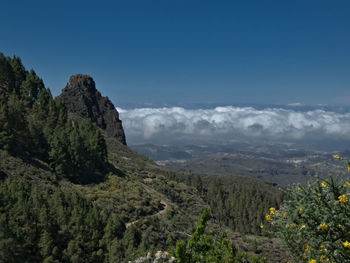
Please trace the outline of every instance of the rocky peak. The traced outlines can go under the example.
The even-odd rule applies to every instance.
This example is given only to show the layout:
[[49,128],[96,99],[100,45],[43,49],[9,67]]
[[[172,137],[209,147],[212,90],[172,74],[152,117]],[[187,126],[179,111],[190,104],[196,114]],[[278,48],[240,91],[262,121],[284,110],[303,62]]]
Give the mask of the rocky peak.
[[69,83],[66,86],[62,91],[60,98],[67,108],[69,113],[75,118],[81,119],[85,118],[89,118],[98,125],[101,129],[105,130],[108,136],[116,138],[124,144],[126,144],[125,135],[122,125],[122,122],[119,118],[119,114],[108,97],[103,97],[99,91],[96,88],[93,78],[88,75],[77,74],[70,77]]

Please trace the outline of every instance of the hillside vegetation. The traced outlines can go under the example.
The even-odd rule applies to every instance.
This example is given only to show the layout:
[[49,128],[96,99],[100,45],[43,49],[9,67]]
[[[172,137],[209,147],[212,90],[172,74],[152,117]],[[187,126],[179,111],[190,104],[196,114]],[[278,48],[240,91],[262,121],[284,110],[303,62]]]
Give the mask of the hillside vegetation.
[[261,235],[260,224],[268,207],[280,205],[282,195],[278,188],[257,180],[240,177],[220,176],[206,176],[175,172],[161,168],[144,156],[133,151],[116,139],[109,136],[88,118],[78,121],[70,120],[66,107],[58,98],[54,98],[33,70],[27,71],[18,57],[9,58],[0,53],[0,208],[0,262],[126,262],[160,249],[167,250],[175,256],[175,242],[188,239],[203,209],[209,205],[212,210],[205,233],[215,238],[219,232],[227,232],[226,242],[234,241],[235,246],[251,255],[268,256],[270,261],[281,262],[283,253],[278,240],[264,237],[250,236],[245,234]]

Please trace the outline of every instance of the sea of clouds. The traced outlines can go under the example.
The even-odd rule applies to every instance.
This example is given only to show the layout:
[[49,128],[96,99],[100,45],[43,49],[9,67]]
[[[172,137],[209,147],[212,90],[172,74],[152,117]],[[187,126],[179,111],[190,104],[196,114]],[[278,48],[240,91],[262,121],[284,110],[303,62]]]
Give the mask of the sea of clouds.
[[166,143],[178,139],[197,140],[204,139],[228,140],[241,138],[258,140],[262,139],[275,140],[321,140],[325,139],[350,140],[350,113],[339,113],[317,109],[306,111],[299,111],[292,109],[274,108],[258,109],[251,107],[242,107],[226,106],[209,109],[187,109],[179,107],[159,108],[138,108],[129,110],[118,108],[117,109],[123,122],[123,126],[126,132],[128,141],[133,143],[140,142],[161,142]]

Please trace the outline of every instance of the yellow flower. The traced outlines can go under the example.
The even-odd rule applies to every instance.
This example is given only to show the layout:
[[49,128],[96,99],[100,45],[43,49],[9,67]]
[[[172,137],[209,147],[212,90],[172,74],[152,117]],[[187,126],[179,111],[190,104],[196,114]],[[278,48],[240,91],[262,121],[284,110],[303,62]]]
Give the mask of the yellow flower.
[[265,215],[266,221],[270,222],[271,220],[271,216],[270,215],[266,215],[266,217]]
[[307,252],[311,249],[311,245],[310,247],[307,243],[305,246],[305,252]]
[[262,225],[261,223],[260,228],[263,229],[264,227],[263,223]]
[[306,228],[306,225],[304,224],[300,226],[300,230],[302,230]]
[[300,210],[299,208],[300,214],[304,209],[304,207],[300,207]]
[[337,227],[340,228],[343,226],[341,224],[337,224]]
[[271,207],[270,210],[270,215],[275,215],[275,210],[277,210],[273,207]]
[[346,182],[344,186],[350,186],[350,182]]
[[316,263],[318,262],[314,259],[312,259],[308,262],[311,263]]
[[323,231],[326,231],[330,228],[325,224],[327,223],[324,223],[320,224],[320,226]]
[[344,247],[348,249],[350,249],[350,242],[347,241],[343,243]]
[[324,245],[320,250],[320,252],[327,252],[328,251],[326,247],[325,249]]
[[348,162],[347,167],[347,169],[350,174],[350,164]]
[[344,194],[338,197],[339,203],[340,203],[344,204],[348,202],[348,199],[346,195]]
[[321,186],[325,189],[328,185],[329,184],[325,181],[324,180],[321,184]]
[[337,155],[333,155],[334,160],[335,159],[342,160],[342,157],[336,154]]
[[301,188],[298,184],[297,190],[300,191],[301,191]]
[[283,212],[282,216],[283,214],[283,217],[286,217],[286,212]]
[[291,227],[295,227],[297,225],[295,223],[291,223],[290,225]]

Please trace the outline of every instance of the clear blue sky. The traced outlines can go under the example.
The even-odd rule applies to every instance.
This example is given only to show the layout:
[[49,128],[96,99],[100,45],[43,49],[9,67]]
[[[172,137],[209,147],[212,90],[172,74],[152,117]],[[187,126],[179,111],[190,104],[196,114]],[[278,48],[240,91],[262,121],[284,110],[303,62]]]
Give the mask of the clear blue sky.
[[21,57],[26,67],[35,69],[55,95],[59,94],[72,74],[83,73],[91,75],[104,95],[108,95],[117,106],[129,103],[218,103],[222,104],[245,103],[282,104],[296,102],[307,104],[327,103],[332,104],[340,102],[350,104],[350,0],[326,1],[318,0],[232,1],[179,0],[69,1],[0,1],[0,52],[11,56],[15,54]]

